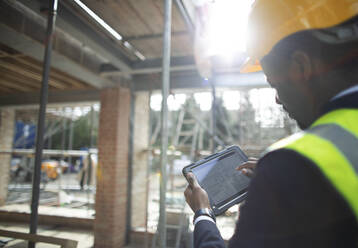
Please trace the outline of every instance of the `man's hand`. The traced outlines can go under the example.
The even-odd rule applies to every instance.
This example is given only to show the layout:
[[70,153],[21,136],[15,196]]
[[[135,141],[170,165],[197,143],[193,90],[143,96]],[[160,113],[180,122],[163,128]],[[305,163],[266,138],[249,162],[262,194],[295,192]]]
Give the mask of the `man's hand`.
[[194,213],[198,210],[204,208],[210,208],[210,205],[208,196],[206,191],[199,185],[195,176],[193,173],[187,173],[186,177],[189,183],[184,193],[186,200],[186,201],[193,211]]
[[253,177],[256,166],[258,160],[255,158],[249,158],[249,160],[236,168],[236,170],[240,171],[245,175],[251,178],[252,177]]

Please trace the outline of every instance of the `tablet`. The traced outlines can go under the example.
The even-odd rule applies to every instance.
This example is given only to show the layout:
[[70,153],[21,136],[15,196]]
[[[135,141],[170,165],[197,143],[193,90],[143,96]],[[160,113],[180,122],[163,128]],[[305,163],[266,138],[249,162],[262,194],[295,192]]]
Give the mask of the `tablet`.
[[249,160],[242,150],[237,146],[231,146],[224,150],[209,156],[199,161],[184,167],[182,172],[184,176],[189,172],[193,173],[197,179],[199,184],[208,194],[212,210],[216,216],[223,213],[232,206],[241,202],[246,198],[247,190],[250,180],[250,179],[241,172],[236,170],[236,167]]

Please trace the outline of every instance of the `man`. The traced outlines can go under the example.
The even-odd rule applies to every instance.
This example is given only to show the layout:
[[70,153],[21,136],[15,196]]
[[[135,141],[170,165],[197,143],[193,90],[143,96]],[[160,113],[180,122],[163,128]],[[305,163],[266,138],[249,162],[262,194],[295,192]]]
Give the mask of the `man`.
[[[235,232],[229,243],[229,247],[323,247],[358,247],[358,48],[358,1],[346,0],[335,1],[331,0],[281,1],[277,0],[263,1],[256,2],[250,17],[251,28],[256,28],[256,39],[251,40],[252,47],[256,48],[253,57],[260,58],[260,63],[270,85],[277,90],[277,100],[304,131],[290,137],[271,146],[258,162],[254,176],[249,187],[247,200],[242,208]],[[206,209],[210,209],[207,193],[200,186],[192,173],[187,176],[189,184],[185,192],[187,202],[195,213],[194,226],[194,247],[225,247],[224,243],[211,215]]]

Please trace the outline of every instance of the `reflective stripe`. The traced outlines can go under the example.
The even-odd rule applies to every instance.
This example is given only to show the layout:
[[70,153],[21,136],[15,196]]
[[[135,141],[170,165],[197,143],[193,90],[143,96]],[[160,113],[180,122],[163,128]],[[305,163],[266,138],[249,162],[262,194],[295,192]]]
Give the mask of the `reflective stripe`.
[[320,170],[323,174],[332,184],[348,203],[352,210],[358,222],[358,109],[340,109],[328,113],[320,118],[307,130],[280,141],[271,146],[267,152],[278,149],[289,149],[297,152],[312,161]]
[[307,132],[316,135],[320,136],[320,137],[329,141],[335,145],[351,164],[357,174],[358,174],[358,139],[348,131],[338,125],[334,124],[323,124],[313,127],[306,131]]
[[343,197],[351,208],[358,223],[358,177],[348,159],[344,155],[332,142],[317,135],[308,133],[305,136],[284,147],[286,149],[292,149],[312,161],[320,170],[323,174]]

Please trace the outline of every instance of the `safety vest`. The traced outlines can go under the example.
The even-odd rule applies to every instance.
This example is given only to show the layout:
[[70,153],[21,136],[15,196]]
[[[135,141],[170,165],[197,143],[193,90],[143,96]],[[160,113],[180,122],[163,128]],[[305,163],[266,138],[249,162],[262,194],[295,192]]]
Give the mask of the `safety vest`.
[[319,168],[322,173],[334,187],[343,197],[351,208],[358,222],[358,109],[338,109],[330,112],[324,115],[314,122],[311,127],[306,130],[293,135],[276,143],[269,147],[267,152],[283,148],[292,150],[311,160]]

